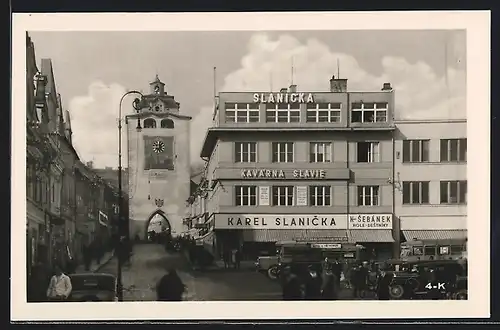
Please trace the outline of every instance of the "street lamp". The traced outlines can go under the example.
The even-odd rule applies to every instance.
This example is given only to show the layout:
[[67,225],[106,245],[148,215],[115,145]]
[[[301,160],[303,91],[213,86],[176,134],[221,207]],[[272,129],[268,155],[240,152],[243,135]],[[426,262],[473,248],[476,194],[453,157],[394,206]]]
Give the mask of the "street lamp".
[[135,94],[140,95],[140,99],[138,98],[134,99],[133,104],[134,109],[138,111],[141,107],[141,101],[143,97],[142,93],[138,91],[128,91],[121,97],[119,105],[118,136],[118,227],[117,256],[118,260],[117,279],[117,293],[118,301],[123,301],[123,294],[122,271],[122,264],[123,258],[125,251],[123,251],[123,243],[124,237],[122,236],[123,230],[122,215],[123,217],[122,190],[122,141],[122,104],[125,97],[131,94]]

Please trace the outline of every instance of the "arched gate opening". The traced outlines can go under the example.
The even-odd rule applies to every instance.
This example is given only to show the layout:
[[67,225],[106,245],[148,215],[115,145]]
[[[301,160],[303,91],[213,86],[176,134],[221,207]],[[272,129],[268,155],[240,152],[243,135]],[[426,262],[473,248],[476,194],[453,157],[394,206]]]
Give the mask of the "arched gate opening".
[[157,243],[164,244],[171,241],[171,225],[168,219],[162,210],[158,210],[152,214],[146,222],[144,230],[144,235],[146,242],[153,243]]

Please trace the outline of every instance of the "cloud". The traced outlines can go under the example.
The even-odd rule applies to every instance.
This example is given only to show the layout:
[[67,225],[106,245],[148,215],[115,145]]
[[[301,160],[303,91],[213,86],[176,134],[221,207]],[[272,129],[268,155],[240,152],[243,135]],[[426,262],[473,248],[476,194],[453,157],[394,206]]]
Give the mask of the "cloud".
[[[294,80],[300,91],[328,91],[330,77],[337,72],[337,59],[341,64],[341,76],[348,78],[348,89],[354,91],[364,91],[379,90],[385,82],[390,82],[395,90],[396,114],[396,119],[424,119],[465,118],[465,100],[466,82],[464,65],[459,65],[447,68],[447,76],[440,76],[427,64],[423,62],[410,63],[404,58],[386,56],[381,60],[382,71],[381,75],[374,75],[360,66],[356,59],[348,54],[336,53],[323,43],[315,39],[310,39],[304,43],[293,37],[284,34],[274,41],[265,34],[256,34],[249,41],[247,54],[241,61],[241,67],[225,77],[221,91],[269,91],[271,79],[274,91],[289,86],[291,78],[291,60],[293,56]],[[192,152],[192,160],[198,159],[200,147],[207,129],[212,123],[212,107],[202,108],[193,121]],[[459,43],[451,39],[450,56],[463,62],[464,56],[456,46]]]
[[[70,111],[73,134],[73,141],[75,148],[78,152],[80,157],[83,161],[93,161],[95,165],[99,167],[110,166],[117,167],[118,161],[118,121],[119,103],[120,99],[125,92],[125,88],[118,84],[107,85],[97,80],[90,85],[86,96],[81,96],[73,98],[70,102]],[[123,143],[122,144],[123,156],[122,161],[125,166],[127,160],[126,153],[126,129],[122,130]],[[124,102],[122,110],[124,115],[132,112],[131,102]]]
[[[241,59],[241,66],[224,78],[220,91],[266,91],[270,89],[270,80],[275,91],[290,84],[292,56],[294,67],[294,81],[302,91],[328,91],[330,77],[337,72],[337,59],[341,64],[341,76],[348,78],[348,89],[354,91],[364,91],[379,90],[385,82],[390,82],[395,90],[396,119],[416,119],[465,118],[465,98],[466,86],[464,56],[456,45],[460,43],[451,37],[450,56],[451,60],[444,76],[440,76],[427,64],[423,62],[410,63],[406,59],[387,55],[381,61],[381,73],[377,75],[365,70],[352,55],[333,52],[327,45],[315,39],[310,39],[303,43],[290,35],[283,35],[274,40],[264,33],[254,34],[248,43],[246,56]],[[117,118],[119,100],[125,91],[124,87],[117,84],[106,85],[101,82],[94,82],[88,89],[88,95],[72,99],[70,103],[75,146],[84,160],[93,160],[97,166],[117,166]],[[207,103],[194,117],[191,128],[191,158],[193,163],[200,162],[199,151],[207,130],[212,124],[213,106]],[[131,113],[132,95],[130,102],[124,101],[124,113]],[[123,159],[126,163],[126,153]]]

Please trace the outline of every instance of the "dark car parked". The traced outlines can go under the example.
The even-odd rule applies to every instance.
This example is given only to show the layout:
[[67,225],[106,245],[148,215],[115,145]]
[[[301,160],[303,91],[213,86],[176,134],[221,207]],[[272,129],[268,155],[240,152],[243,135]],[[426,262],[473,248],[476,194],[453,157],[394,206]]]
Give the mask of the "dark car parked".
[[467,277],[462,266],[455,260],[436,260],[434,261],[396,262],[391,262],[387,268],[381,273],[377,290],[379,294],[385,296],[386,292],[389,299],[466,299],[467,295]]
[[118,301],[116,291],[116,280],[115,275],[103,273],[86,273],[82,274],[73,274],[69,275],[72,283],[72,291],[67,301],[78,302],[88,302],[111,301]]

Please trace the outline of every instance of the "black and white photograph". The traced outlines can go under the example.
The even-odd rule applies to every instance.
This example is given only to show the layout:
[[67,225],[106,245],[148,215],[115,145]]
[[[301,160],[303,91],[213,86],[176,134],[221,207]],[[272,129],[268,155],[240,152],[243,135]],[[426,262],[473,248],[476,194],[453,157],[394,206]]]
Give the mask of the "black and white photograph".
[[[364,22],[363,13],[297,13],[210,14],[56,15],[13,15],[13,116],[12,305],[17,319],[193,319],[318,318],[477,317],[489,314],[489,12],[374,13]],[[303,20],[299,30],[293,21]]]

